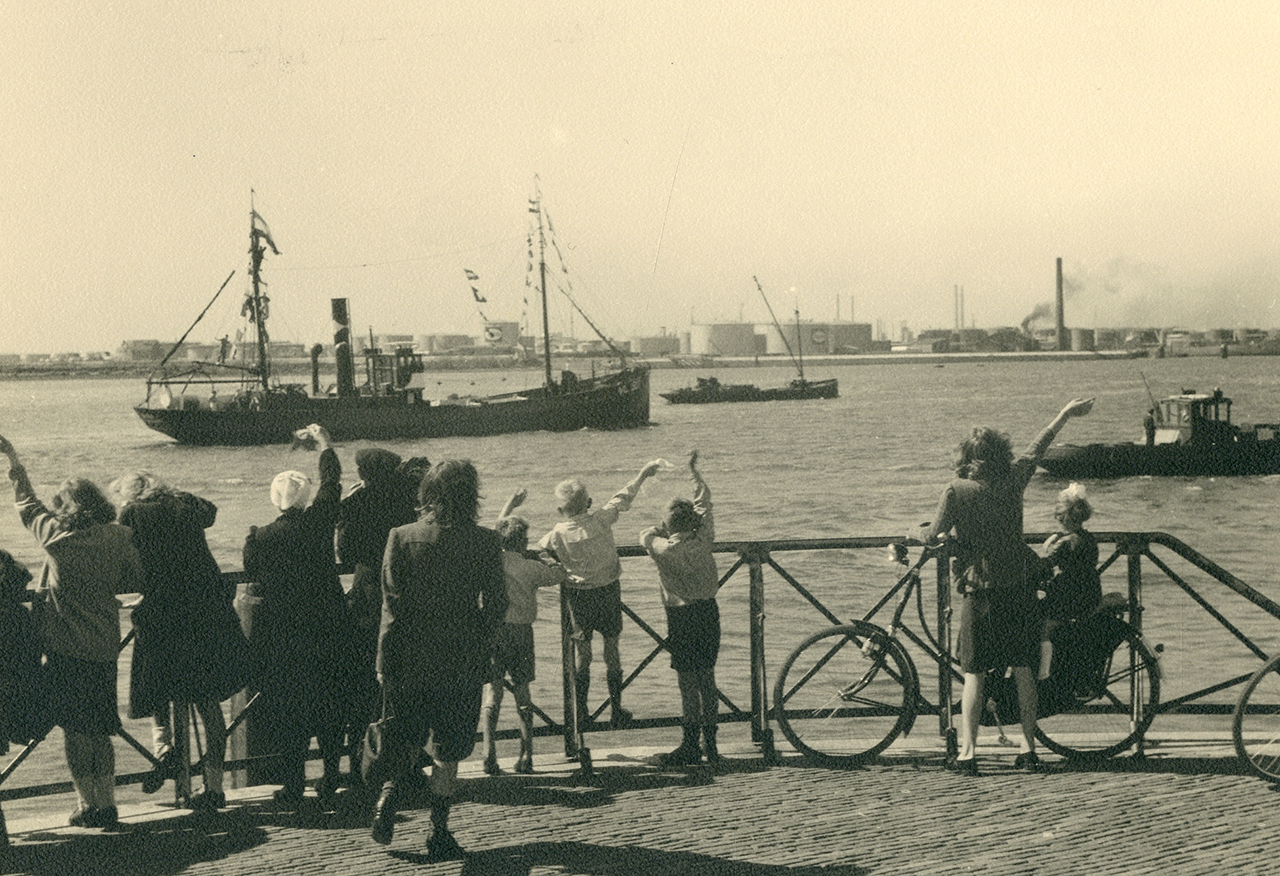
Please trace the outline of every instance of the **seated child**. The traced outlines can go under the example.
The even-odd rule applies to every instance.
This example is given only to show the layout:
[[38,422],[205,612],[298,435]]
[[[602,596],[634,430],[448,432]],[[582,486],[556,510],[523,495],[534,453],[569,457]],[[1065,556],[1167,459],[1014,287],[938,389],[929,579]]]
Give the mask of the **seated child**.
[[517,707],[520,732],[520,753],[515,765],[515,772],[525,774],[532,773],[532,704],[529,685],[535,679],[535,660],[533,626],[537,612],[536,592],[538,588],[563,584],[567,577],[562,566],[542,562],[528,553],[528,522],[510,513],[524,501],[527,492],[520,488],[508,501],[496,525],[502,541],[502,557],[506,590],[509,602],[504,621],[495,633],[490,676],[485,686],[481,722],[485,755],[483,765],[487,775],[500,775],[495,748],[496,727],[503,696],[505,678],[510,678]]
[[661,764],[669,766],[699,764],[702,754],[698,742],[700,729],[707,759],[714,767],[720,760],[716,742],[718,707],[718,691],[713,674],[722,635],[716,598],[720,579],[713,555],[714,531],[710,491],[697,468],[698,451],[690,454],[689,469],[694,485],[694,499],[672,499],[665,521],[640,533],[640,542],[657,565],[664,608],[668,618],[668,642],[672,666],[676,671],[682,706],[683,741],[677,749],[661,756]]
[[1073,482],[1059,494],[1055,509],[1055,516],[1062,529],[1045,540],[1046,559],[1055,570],[1042,603],[1045,619],[1042,635],[1039,679],[1049,678],[1053,649],[1050,636],[1062,623],[1087,616],[1097,608],[1102,599],[1100,578],[1097,570],[1098,548],[1096,538],[1082,526],[1091,517],[1092,509],[1082,484]]

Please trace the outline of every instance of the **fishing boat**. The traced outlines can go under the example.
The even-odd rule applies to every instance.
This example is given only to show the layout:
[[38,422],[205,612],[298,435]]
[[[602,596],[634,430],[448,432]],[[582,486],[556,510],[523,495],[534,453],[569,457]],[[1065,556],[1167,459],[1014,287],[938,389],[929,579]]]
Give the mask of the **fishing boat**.
[[267,322],[268,305],[260,270],[266,253],[280,254],[262,217],[251,208],[249,283],[242,311],[248,322],[248,341],[229,350],[226,341],[216,362],[185,362],[176,369],[169,364],[195,324],[184,334],[147,379],[146,399],[134,409],[147,426],[185,445],[266,445],[292,442],[298,429],[317,422],[336,440],[391,440],[493,435],[532,431],[610,430],[641,427],[649,424],[649,372],[646,367],[629,365],[621,348],[604,338],[621,363],[617,372],[588,377],[566,370],[553,377],[547,306],[547,251],[550,226],[539,196],[531,201],[530,252],[536,235],[544,347],[543,385],[493,396],[428,399],[423,355],[406,346],[387,352],[371,346],[363,351],[364,381],[357,384],[347,299],[333,299],[335,384],[322,392],[319,373],[320,344],[311,348],[311,385],[283,382],[272,370]]
[[1144,420],[1144,440],[1140,442],[1083,445],[1055,444],[1046,451],[1039,464],[1052,476],[1065,479],[1094,478],[1106,479],[1134,476],[1224,476],[1280,474],[1280,423],[1237,425],[1231,422],[1232,401],[1217,388],[1210,394],[1184,388],[1180,393],[1153,403]]
[[803,368],[803,356],[799,310],[795,311],[797,348],[796,354],[792,354],[790,344],[780,326],[758,280],[753,277],[781,338],[798,371],[798,377],[781,387],[763,388],[750,384],[723,384],[714,376],[697,378],[696,384],[659,394],[671,404],[692,404],[820,399],[838,398],[838,380],[834,378],[816,381],[806,380]]

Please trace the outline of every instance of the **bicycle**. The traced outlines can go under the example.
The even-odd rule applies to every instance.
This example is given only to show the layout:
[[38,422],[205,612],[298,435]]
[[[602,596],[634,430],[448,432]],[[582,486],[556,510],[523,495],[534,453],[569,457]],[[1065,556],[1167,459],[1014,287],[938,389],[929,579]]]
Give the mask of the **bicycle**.
[[[1238,756],[1254,773],[1267,780],[1280,783],[1280,704],[1280,654],[1265,663],[1251,678],[1242,692],[1234,711],[1232,728],[1233,742]],[[1251,700],[1259,703],[1251,706]]]
[[[963,680],[950,645],[950,587],[949,550],[945,544],[924,547],[915,563],[908,565],[906,545],[892,545],[895,561],[907,567],[894,585],[863,618],[822,630],[802,641],[783,663],[774,688],[774,716],[787,741],[812,761],[830,766],[853,766],[871,759],[889,747],[899,736],[909,734],[919,713],[937,714],[948,757],[957,751],[954,718],[960,707],[951,695],[952,683]],[[1063,757],[1107,757],[1129,749],[1144,735],[1159,703],[1159,663],[1134,627],[1110,613],[1100,613],[1098,623],[1111,629],[1108,639],[1095,640],[1089,677],[1069,679],[1061,672],[1052,687],[1042,683],[1046,702],[1054,711],[1041,717],[1036,739]],[[939,562],[938,634],[933,633],[925,617],[920,569],[933,558]],[[939,705],[931,703],[921,694],[919,673],[903,639],[914,644],[938,667]],[[900,594],[888,630],[870,619]],[[921,629],[919,633],[904,625],[902,619],[914,595]]]

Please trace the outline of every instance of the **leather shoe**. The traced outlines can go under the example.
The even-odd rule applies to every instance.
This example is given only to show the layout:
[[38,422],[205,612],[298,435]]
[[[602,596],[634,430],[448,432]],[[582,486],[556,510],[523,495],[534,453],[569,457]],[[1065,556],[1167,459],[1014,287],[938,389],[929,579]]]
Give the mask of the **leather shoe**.
[[1024,769],[1033,772],[1039,771],[1040,765],[1040,760],[1036,752],[1031,751],[1021,753],[1015,758],[1014,765],[1015,769]]
[[395,810],[389,792],[383,792],[375,806],[371,832],[372,839],[379,844],[389,845],[393,838]]
[[966,776],[975,777],[979,775],[975,756],[963,760],[955,757],[950,757],[945,763],[946,769]]

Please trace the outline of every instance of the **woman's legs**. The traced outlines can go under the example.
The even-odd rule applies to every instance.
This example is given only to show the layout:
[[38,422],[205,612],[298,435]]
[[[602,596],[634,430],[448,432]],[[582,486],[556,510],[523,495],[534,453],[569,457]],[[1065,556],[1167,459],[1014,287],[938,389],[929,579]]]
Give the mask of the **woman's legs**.
[[1035,736],[1038,714],[1038,693],[1035,675],[1031,667],[1011,667],[1016,686],[1021,726],[1023,739],[1019,750],[1024,753],[1035,751]]
[[225,758],[227,736],[225,716],[220,702],[212,701],[194,704],[205,729],[206,748],[203,759],[204,792],[208,794],[223,794],[223,766]]
[[960,728],[958,760],[967,761],[974,758],[976,741],[983,709],[985,705],[985,673],[975,673],[965,672],[961,704],[961,724]]

